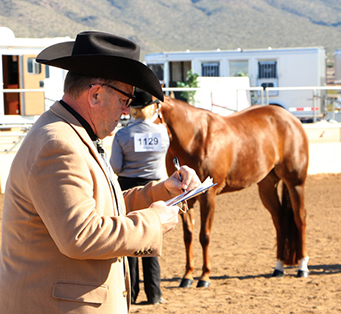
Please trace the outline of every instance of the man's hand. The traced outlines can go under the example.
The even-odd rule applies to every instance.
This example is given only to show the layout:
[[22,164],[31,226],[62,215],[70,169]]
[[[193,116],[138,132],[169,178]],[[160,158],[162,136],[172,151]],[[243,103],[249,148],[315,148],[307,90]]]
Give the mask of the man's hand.
[[[185,190],[188,190],[193,189],[200,185],[201,183],[195,171],[187,166],[182,166],[179,171],[174,172],[170,177],[166,179],[164,183],[166,188],[172,197],[176,196],[182,193],[184,189]],[[180,171],[181,177],[179,174]]]
[[165,202],[163,201],[159,201],[152,203],[150,207],[148,208],[152,209],[157,212],[160,218],[162,226],[162,230],[163,234],[167,233],[169,231],[173,230],[178,222],[178,218],[179,208],[178,206],[166,206]]

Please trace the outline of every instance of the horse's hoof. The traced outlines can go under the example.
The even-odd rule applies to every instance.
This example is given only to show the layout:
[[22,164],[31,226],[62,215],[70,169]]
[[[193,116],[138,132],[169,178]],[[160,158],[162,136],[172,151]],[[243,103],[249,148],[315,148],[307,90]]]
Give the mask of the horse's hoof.
[[193,280],[191,279],[183,278],[180,283],[179,287],[184,288],[190,288],[193,282]]
[[271,277],[275,277],[280,278],[284,277],[284,271],[283,271],[276,269],[275,269]]
[[309,275],[309,271],[305,270],[298,270],[297,277],[300,278],[307,278]]
[[201,287],[205,288],[209,287],[210,283],[209,281],[199,280],[197,284],[197,288],[201,288]]

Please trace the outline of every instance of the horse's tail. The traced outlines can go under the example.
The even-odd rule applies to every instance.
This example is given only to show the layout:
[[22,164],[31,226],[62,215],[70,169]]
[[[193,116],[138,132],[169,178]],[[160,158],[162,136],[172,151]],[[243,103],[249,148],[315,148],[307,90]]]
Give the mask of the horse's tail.
[[294,214],[292,208],[289,192],[287,187],[283,181],[282,194],[282,201],[280,215],[280,232],[278,233],[277,246],[277,258],[282,261],[287,265],[296,265],[301,257],[302,259],[302,244],[299,237],[299,232],[294,220]]

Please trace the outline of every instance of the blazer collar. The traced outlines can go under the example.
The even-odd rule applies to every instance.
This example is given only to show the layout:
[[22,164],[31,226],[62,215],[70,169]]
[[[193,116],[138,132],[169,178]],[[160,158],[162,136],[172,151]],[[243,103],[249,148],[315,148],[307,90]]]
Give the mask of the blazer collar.
[[92,141],[89,135],[82,125],[73,114],[63,107],[59,101],[56,101],[50,108],[51,111],[60,118],[62,119],[70,125],[86,143],[92,143]]
[[104,162],[98,151],[94,141],[93,141],[88,133],[81,123],[77,119],[74,115],[70,112],[57,100],[50,108],[52,112],[71,126],[79,136],[84,143],[88,146],[93,156],[102,169],[104,173],[111,188],[112,194],[113,194],[111,185],[110,180],[106,171],[105,168]]
[[[93,141],[81,122],[58,101],[57,101],[49,108],[52,112],[71,126],[79,136],[83,142],[87,145],[90,150],[92,155],[100,166],[105,176],[110,187],[111,195],[113,200],[117,200],[115,201],[120,203],[125,213],[124,199],[122,194],[120,195],[113,191],[114,188],[111,183],[111,181],[106,170],[106,167],[103,160],[98,151],[94,141]],[[119,191],[120,189],[116,178],[114,178],[115,190]],[[118,208],[116,208],[117,212],[118,214]],[[118,204],[115,206],[119,206]]]
[[81,124],[87,132],[90,137],[92,140],[93,141],[97,141],[98,139],[97,135],[96,135],[87,121],[76,111],[70,106],[62,100],[60,100],[61,105],[71,113]]
[[92,154],[96,159],[101,166],[102,164],[102,158],[100,157],[96,147],[93,140],[91,138],[86,130],[77,118],[72,114],[65,108],[62,105],[59,101],[57,101],[49,108],[52,112],[71,126],[79,136],[83,142],[87,145],[92,153]]

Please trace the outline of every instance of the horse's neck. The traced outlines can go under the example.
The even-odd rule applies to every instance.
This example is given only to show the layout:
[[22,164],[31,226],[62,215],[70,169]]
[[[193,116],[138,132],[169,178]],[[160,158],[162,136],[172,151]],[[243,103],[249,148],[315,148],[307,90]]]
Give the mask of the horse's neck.
[[184,148],[188,146],[188,145],[196,135],[198,132],[198,119],[196,119],[197,111],[192,108],[188,105],[181,103],[171,103],[164,107],[163,114],[164,123],[166,124],[171,134],[171,145],[178,145]]

